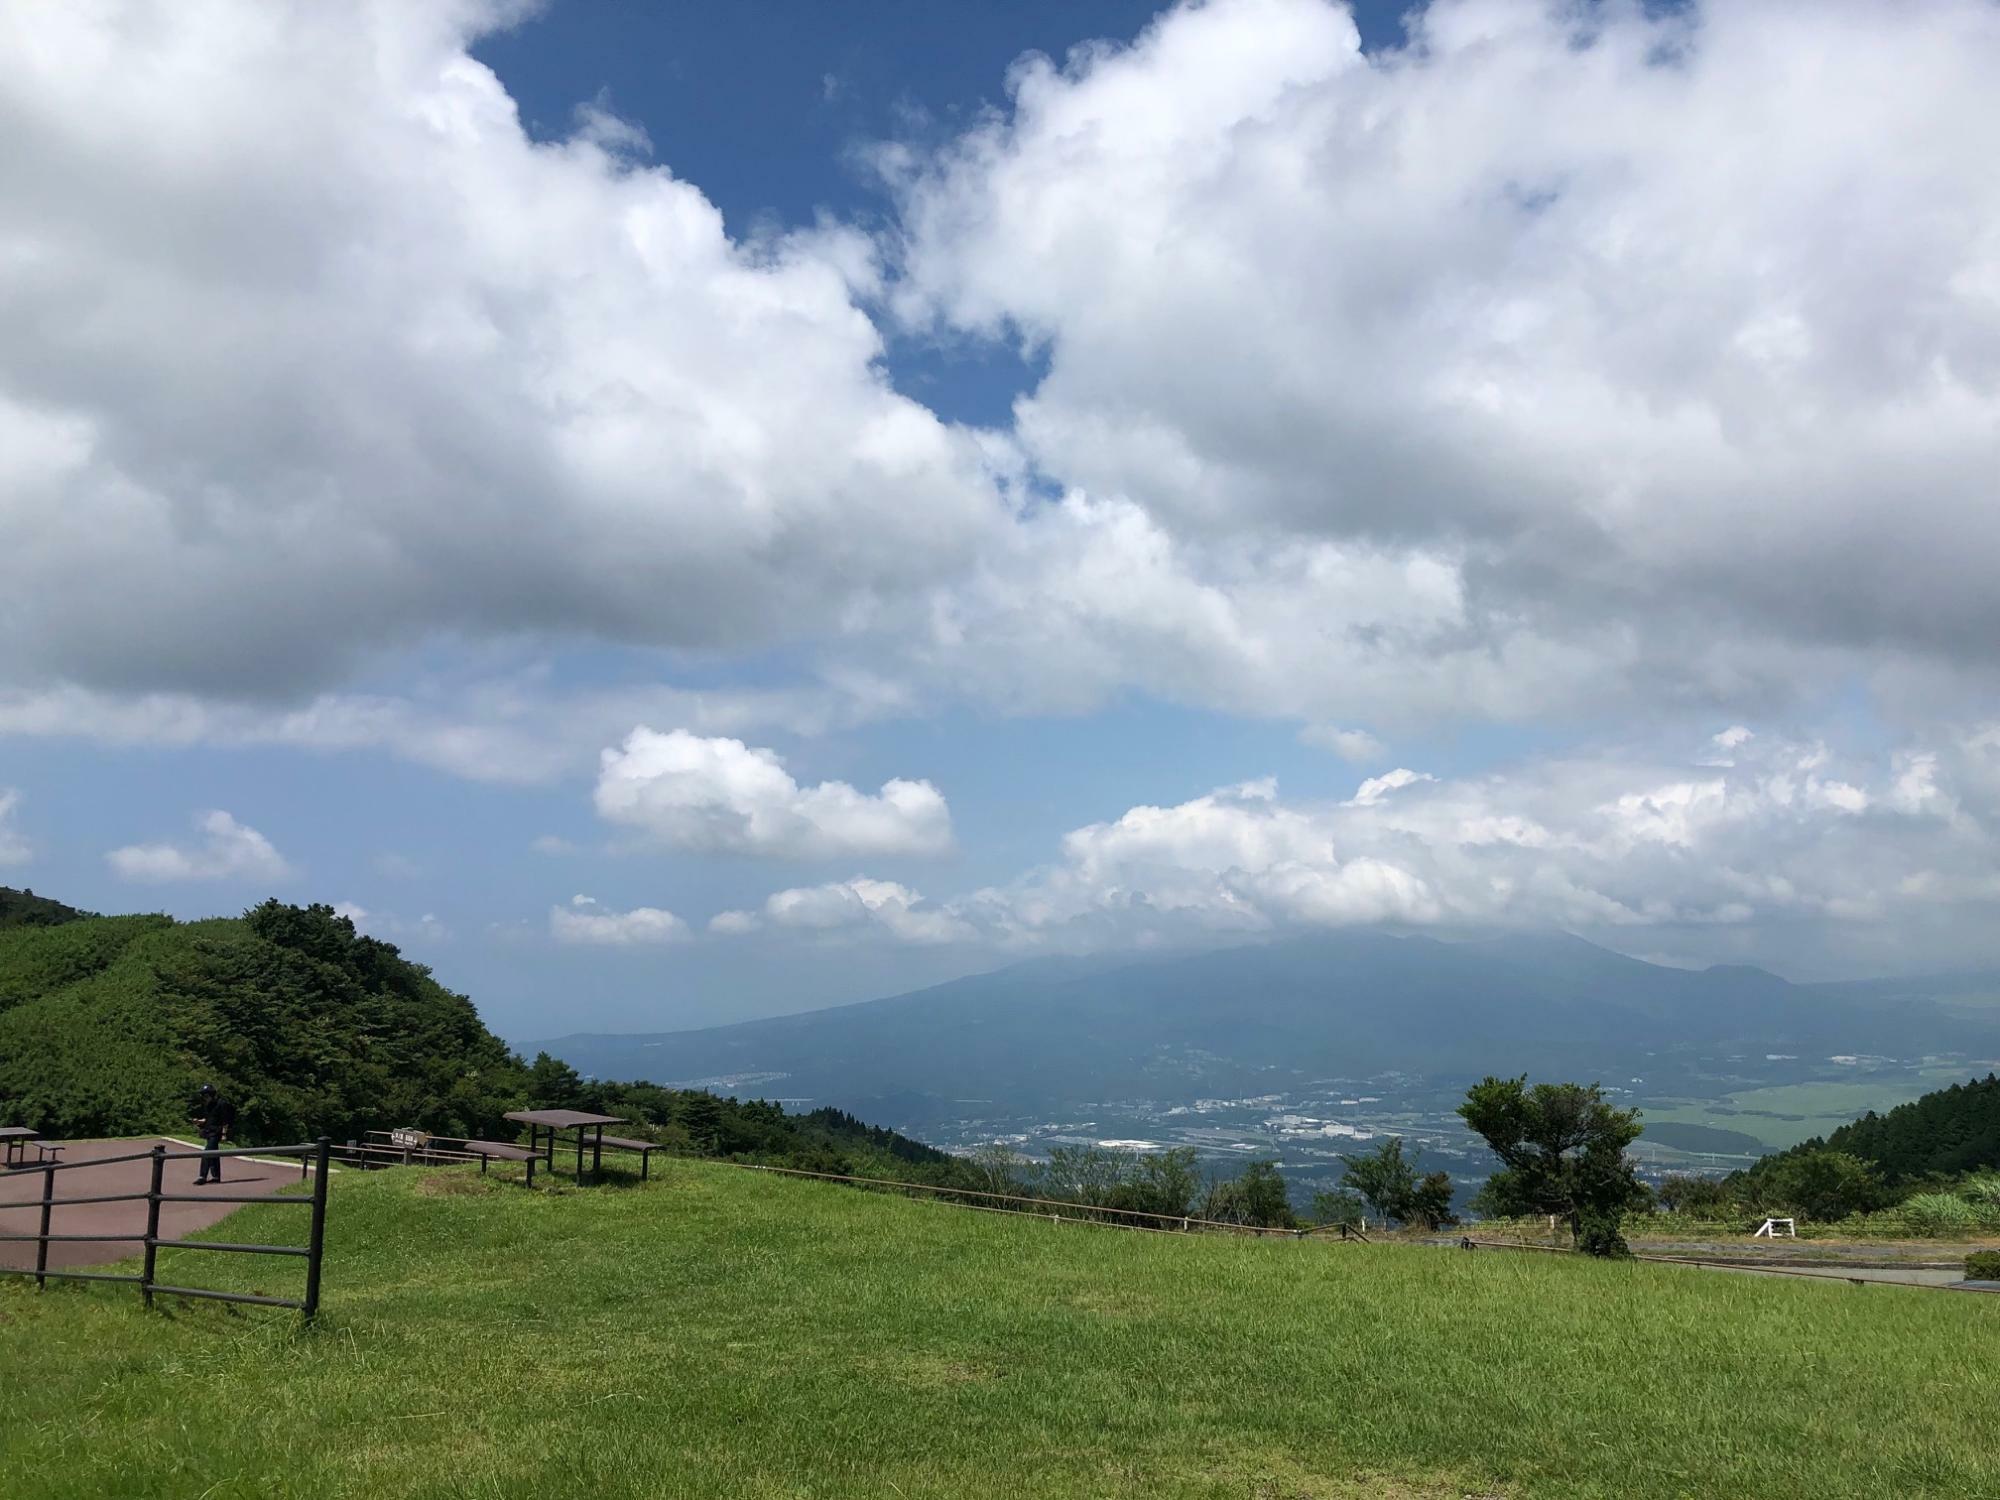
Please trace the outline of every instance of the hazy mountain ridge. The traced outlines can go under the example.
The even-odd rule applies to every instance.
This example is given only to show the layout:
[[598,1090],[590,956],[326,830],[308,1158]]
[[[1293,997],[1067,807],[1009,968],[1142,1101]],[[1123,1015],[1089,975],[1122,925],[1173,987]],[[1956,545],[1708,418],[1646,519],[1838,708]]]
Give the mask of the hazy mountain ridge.
[[1112,965],[1041,960],[867,1003],[700,1030],[623,1036],[579,1034],[539,1043],[586,1072],[638,1073],[673,1082],[760,1075],[752,1091],[869,1106],[912,1120],[920,1098],[934,1107],[995,1098],[1019,1105],[1276,1091],[1319,1078],[1365,1076],[1392,1070],[1431,1075],[1523,1071],[1545,1074],[1638,1065],[1648,1054],[1689,1046],[1807,1054],[1948,1051],[1993,1044],[1993,1030],[1939,1005],[1918,980],[1802,985],[1744,965],[1682,971],[1633,959],[1568,936],[1513,936],[1460,944],[1371,933],[1341,933]]

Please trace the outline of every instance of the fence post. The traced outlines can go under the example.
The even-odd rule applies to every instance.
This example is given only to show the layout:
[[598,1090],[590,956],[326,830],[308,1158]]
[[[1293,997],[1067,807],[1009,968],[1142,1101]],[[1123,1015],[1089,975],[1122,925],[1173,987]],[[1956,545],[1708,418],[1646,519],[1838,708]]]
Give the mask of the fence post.
[[37,1244],[36,1271],[36,1285],[39,1290],[45,1286],[53,1198],[54,1166],[50,1165],[44,1169],[44,1184],[40,1220],[40,1238]]
[[309,1233],[307,1278],[302,1310],[304,1322],[310,1323],[315,1318],[319,1300],[324,1228],[329,1171],[330,1137],[323,1135],[317,1139],[314,1159],[315,1176]]
[[152,1305],[155,1274],[165,1154],[165,1145],[156,1145],[152,1148],[151,1171],[141,1287],[144,1303],[149,1309]]

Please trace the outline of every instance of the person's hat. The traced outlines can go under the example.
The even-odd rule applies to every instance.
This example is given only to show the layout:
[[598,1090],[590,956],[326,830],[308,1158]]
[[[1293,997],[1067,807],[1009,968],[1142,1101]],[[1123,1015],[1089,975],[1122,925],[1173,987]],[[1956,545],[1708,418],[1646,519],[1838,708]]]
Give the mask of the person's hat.
[[205,1083],[200,1087],[199,1092],[203,1094],[212,1094],[216,1092],[214,1085],[211,1083]]

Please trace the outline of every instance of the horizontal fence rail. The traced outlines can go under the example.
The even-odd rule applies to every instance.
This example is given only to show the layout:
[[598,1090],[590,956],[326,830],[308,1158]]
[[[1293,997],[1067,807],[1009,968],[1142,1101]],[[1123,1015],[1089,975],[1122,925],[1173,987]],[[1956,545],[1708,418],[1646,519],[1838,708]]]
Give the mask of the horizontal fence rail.
[[[1854,1285],[1876,1285],[1931,1291],[1965,1292],[2000,1296],[2000,1289],[1960,1284],[1900,1281],[1850,1274],[1855,1269],[1884,1269],[1880,1267],[1845,1267],[1834,1263],[1810,1267],[1756,1262],[1739,1258],[1702,1257],[1658,1254],[1632,1251],[1629,1258],[1636,1261],[1766,1275],[1800,1277],[1820,1281],[1845,1281]],[[1562,1255],[1582,1254],[1571,1247],[1535,1244],[1519,1241],[1480,1239],[1467,1235],[1458,1242],[1465,1248],[1496,1249]]]
[[[0,1267],[0,1274],[33,1276],[39,1289],[50,1279],[137,1284],[148,1307],[157,1294],[299,1309],[307,1323],[314,1319],[319,1308],[331,1139],[322,1135],[316,1142],[290,1146],[175,1151],[159,1145],[146,1152],[14,1169],[43,1175],[43,1191],[40,1200],[0,1206],[0,1212],[39,1209],[39,1232],[0,1234],[0,1242],[36,1243],[35,1268]],[[297,1204],[311,1209],[306,1246],[286,1246],[162,1238],[159,1231],[162,1203]],[[166,1285],[157,1279],[157,1252],[162,1247],[306,1259],[306,1282],[300,1299]],[[164,1169],[168,1161],[213,1159],[220,1157],[298,1157],[303,1175],[310,1170],[314,1189],[305,1198],[175,1194],[164,1191]],[[70,1234],[50,1232],[55,1208],[121,1202],[146,1203],[146,1221],[143,1233]],[[143,1269],[137,1274],[49,1269],[48,1246],[66,1243],[129,1243],[143,1246]],[[56,1173],[140,1161],[150,1161],[150,1186],[145,1192],[56,1197]]]
[[[1301,1238],[1316,1234],[1339,1232],[1342,1238],[1365,1239],[1365,1235],[1344,1226],[1331,1225],[1306,1228],[1284,1228],[1206,1219],[1193,1215],[1174,1215],[1031,1196],[738,1162],[720,1162],[726,1166],[800,1178],[841,1182],[872,1188],[930,1194],[958,1206],[1080,1224],[1158,1232],[1191,1232],[1195,1230],[1215,1230],[1244,1235]],[[1028,1208],[998,1207],[1002,1203],[1035,1205]],[[978,1203],[961,1201],[968,1199],[990,1200]]]

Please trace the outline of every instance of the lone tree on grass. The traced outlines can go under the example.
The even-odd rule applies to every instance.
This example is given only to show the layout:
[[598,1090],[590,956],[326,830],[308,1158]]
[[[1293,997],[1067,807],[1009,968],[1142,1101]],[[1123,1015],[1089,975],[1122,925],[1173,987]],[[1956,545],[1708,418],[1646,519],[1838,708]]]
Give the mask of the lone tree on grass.
[[1505,1079],[1489,1077],[1470,1089],[1458,1112],[1503,1163],[1482,1192],[1482,1204],[1501,1214],[1542,1213],[1566,1216],[1577,1248],[1598,1256],[1622,1256],[1631,1253],[1619,1230],[1623,1212],[1646,1197],[1624,1153],[1641,1132],[1637,1111],[1612,1108],[1597,1085],[1537,1084],[1529,1088],[1525,1078]]
[[1390,1137],[1371,1152],[1340,1157],[1344,1165],[1343,1188],[1359,1194],[1385,1221],[1392,1220],[1434,1231],[1456,1222],[1452,1209],[1453,1187],[1448,1173],[1437,1171],[1418,1179],[1415,1168],[1416,1154],[1405,1157],[1402,1137]]

